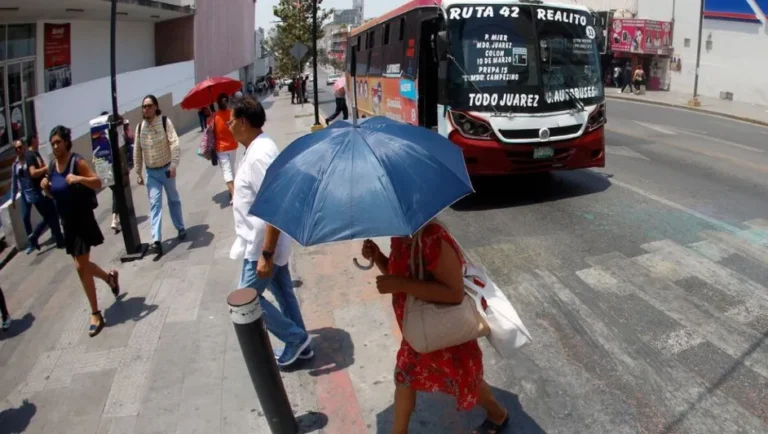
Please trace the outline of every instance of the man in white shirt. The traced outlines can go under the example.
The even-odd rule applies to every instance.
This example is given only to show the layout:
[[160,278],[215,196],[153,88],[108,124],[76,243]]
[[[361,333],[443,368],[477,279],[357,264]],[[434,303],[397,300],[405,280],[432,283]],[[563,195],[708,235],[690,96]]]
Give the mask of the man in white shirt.
[[[275,143],[262,129],[266,119],[265,111],[259,102],[248,96],[235,102],[228,126],[235,139],[247,148],[235,178],[233,208],[236,238],[230,252],[230,258],[243,260],[240,288],[253,288],[258,291],[268,330],[285,344],[284,350],[275,352],[278,365],[287,366],[299,359],[308,359],[314,355],[310,346],[311,336],[307,333],[293,288],[288,264],[292,240],[273,227],[249,212],[264,179],[267,169],[277,156],[279,152]],[[279,310],[262,295],[268,286],[280,308]]]

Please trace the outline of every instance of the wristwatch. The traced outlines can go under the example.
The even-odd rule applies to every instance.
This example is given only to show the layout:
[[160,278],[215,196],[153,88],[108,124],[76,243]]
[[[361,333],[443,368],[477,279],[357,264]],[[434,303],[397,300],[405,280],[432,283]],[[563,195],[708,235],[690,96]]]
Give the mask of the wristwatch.
[[262,256],[267,260],[271,260],[274,254],[274,252],[265,250],[262,251]]

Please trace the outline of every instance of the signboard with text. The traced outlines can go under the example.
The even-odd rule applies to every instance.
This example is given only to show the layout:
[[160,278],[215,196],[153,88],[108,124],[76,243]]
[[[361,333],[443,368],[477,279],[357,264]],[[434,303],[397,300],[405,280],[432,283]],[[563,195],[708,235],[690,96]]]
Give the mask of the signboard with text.
[[63,88],[68,87],[72,84],[71,69],[71,29],[69,23],[63,24],[44,23],[44,69],[46,91],[51,91]]
[[610,41],[612,51],[617,52],[628,52],[632,53],[662,55],[667,56],[672,55],[671,39],[672,41],[672,24],[668,22],[638,19],[613,19],[611,24]]

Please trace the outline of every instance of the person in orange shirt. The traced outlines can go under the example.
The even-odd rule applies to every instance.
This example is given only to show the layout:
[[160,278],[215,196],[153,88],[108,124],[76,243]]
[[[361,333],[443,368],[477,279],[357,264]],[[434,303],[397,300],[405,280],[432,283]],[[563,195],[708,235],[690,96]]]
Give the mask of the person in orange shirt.
[[223,93],[218,96],[217,103],[219,108],[209,120],[208,124],[213,125],[216,139],[216,150],[219,166],[230,195],[230,206],[234,195],[234,175],[236,171],[236,157],[238,145],[229,128],[228,123],[231,117],[231,109],[228,108],[229,97]]

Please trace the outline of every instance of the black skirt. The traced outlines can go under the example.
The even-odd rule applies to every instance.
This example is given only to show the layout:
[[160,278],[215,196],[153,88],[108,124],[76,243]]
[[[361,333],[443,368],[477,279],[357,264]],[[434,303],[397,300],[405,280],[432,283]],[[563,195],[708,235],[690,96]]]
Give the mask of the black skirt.
[[67,254],[76,257],[90,253],[90,248],[100,245],[104,242],[104,237],[95,218],[93,211],[89,209],[79,209],[77,212],[62,218],[65,246]]

